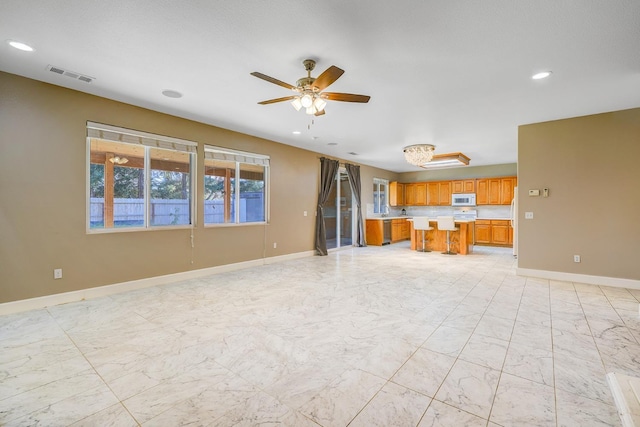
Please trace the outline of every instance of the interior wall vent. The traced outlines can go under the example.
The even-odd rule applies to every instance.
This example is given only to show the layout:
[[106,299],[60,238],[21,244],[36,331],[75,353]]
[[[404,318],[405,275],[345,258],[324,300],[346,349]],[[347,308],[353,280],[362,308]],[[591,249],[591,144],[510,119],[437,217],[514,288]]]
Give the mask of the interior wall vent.
[[91,83],[95,78],[78,73],[63,69],[59,67],[48,65],[46,69],[57,74],[63,75],[74,79],[82,81],[86,83]]

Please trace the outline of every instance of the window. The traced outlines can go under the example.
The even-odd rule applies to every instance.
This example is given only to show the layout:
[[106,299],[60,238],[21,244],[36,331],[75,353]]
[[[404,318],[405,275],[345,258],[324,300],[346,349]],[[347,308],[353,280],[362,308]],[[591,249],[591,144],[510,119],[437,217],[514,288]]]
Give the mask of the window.
[[89,122],[87,126],[87,140],[89,156],[88,185],[88,231],[95,231],[155,228],[173,226],[191,226],[193,222],[193,174],[197,143]]
[[267,182],[269,163],[269,157],[261,155],[243,152],[205,145],[204,202],[204,224],[223,224],[260,223],[267,222],[267,197],[268,193]]
[[374,209],[374,213],[388,213],[388,191],[389,181],[384,179],[377,178],[373,178],[373,191]]

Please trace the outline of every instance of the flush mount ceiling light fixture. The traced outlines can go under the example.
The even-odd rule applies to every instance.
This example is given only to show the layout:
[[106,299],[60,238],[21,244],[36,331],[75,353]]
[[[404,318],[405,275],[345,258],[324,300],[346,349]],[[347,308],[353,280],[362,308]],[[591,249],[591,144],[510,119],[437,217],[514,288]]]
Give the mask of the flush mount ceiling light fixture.
[[327,103],[326,100],[359,103],[367,103],[371,97],[364,95],[359,95],[346,93],[328,92],[323,92],[323,90],[336,81],[345,71],[335,66],[331,66],[316,78],[311,77],[311,71],[315,68],[316,62],[311,59],[305,59],[303,63],[308,76],[298,79],[295,86],[258,72],[252,72],[250,74],[266,81],[289,89],[297,93],[296,95],[288,96],[259,102],[258,104],[263,105],[286,101],[291,101],[292,106],[298,111],[304,108],[306,114],[319,116],[325,114],[324,109]]
[[470,158],[459,152],[455,153],[441,154],[433,156],[430,162],[425,163],[417,166],[427,169],[445,168],[450,167],[469,166]]
[[537,80],[543,79],[548,77],[553,73],[550,71],[545,71],[534,74],[531,78]]
[[15,48],[23,51],[32,52],[34,49],[30,46],[24,43],[13,40],[7,40],[7,43],[11,46]]
[[114,164],[120,165],[125,164],[129,161],[126,157],[115,156],[110,158],[109,157],[109,161]]
[[417,166],[421,166],[431,161],[434,156],[435,145],[429,144],[416,144],[414,145],[407,146],[403,149],[406,161],[411,164]]

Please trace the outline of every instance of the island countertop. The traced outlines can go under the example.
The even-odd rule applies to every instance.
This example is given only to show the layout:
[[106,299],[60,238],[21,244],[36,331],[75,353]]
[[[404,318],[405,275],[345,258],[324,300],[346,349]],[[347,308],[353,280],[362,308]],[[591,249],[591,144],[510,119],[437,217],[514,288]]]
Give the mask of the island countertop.
[[378,217],[374,217],[366,218],[366,220],[385,220],[402,219],[406,219],[410,220],[414,217],[410,216],[405,215],[401,216],[396,216]]

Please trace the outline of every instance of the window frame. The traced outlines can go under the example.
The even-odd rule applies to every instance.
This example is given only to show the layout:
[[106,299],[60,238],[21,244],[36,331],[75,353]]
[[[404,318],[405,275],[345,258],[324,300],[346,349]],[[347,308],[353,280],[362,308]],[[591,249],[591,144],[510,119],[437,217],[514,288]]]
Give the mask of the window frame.
[[[373,192],[374,209],[373,212],[375,214],[381,214],[386,213],[383,207],[388,207],[389,203],[389,179],[375,178],[374,176],[373,180],[373,184],[377,187]],[[384,192],[384,201],[381,201],[381,186],[384,185],[386,189]],[[376,195],[377,193],[378,206],[376,206]]]
[[[232,193],[236,196],[233,199],[233,206],[228,207],[234,212],[233,221],[220,223],[212,222],[207,222],[203,213],[203,223],[204,227],[230,227],[264,225],[270,223],[270,156],[266,155],[248,152],[221,147],[208,144],[204,144],[204,166],[202,176],[202,180],[203,188],[206,175],[207,161],[212,159],[230,162],[235,162],[234,188]],[[251,164],[264,166],[264,221],[240,222],[240,198],[241,164]],[[212,158],[214,152],[216,157]],[[204,198],[203,200],[203,210],[204,208]]]
[[[197,223],[196,199],[197,195],[197,142],[108,125],[86,121],[86,212],[85,225],[87,234],[96,234],[185,229],[193,229]],[[143,226],[98,228],[91,228],[91,181],[90,177],[91,163],[91,139],[99,139],[117,144],[138,145],[144,148],[143,170],[144,174],[144,193],[142,198],[144,202],[144,220]],[[189,190],[189,224],[161,225],[151,225],[151,218],[151,157],[150,153],[153,148],[171,151],[187,153],[189,160],[189,178],[188,182]]]

